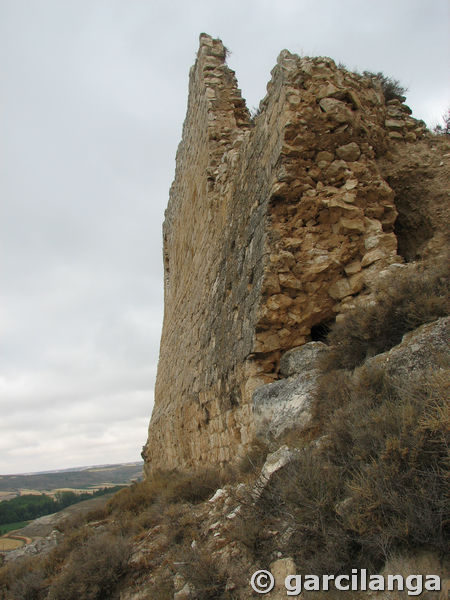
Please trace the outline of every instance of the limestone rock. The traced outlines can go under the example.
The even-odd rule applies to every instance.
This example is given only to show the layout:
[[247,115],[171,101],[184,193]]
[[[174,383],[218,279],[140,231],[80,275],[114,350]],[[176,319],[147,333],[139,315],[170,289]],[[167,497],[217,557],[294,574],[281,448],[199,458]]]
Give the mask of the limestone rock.
[[343,298],[351,294],[351,287],[348,278],[342,278],[332,284],[329,289],[328,292],[331,297],[338,300]]
[[16,550],[13,550],[5,553],[4,558],[5,562],[15,561],[16,560],[26,556],[41,555],[46,554],[56,547],[63,537],[62,533],[55,529],[49,534],[43,537],[39,537],[27,544]]
[[221,500],[226,498],[228,495],[225,489],[219,488],[209,500],[209,502],[214,503]]
[[318,376],[318,371],[313,369],[300,374],[265,385],[257,389],[253,395],[253,411],[256,434],[264,438],[278,438],[287,430],[295,426],[306,426],[311,420],[310,407]]
[[343,102],[334,98],[323,98],[319,103],[320,108],[324,111],[327,115],[338,123],[348,123],[352,121],[352,113],[350,108]]
[[255,483],[251,494],[254,501],[255,500],[260,497],[263,491],[266,487],[274,474],[298,458],[299,452],[297,449],[291,450],[285,444],[276,451],[268,455],[261,471],[260,475]]
[[173,582],[175,591],[176,592],[180,591],[186,584],[187,583],[185,579],[181,574],[177,572],[175,574],[173,578]]
[[401,343],[390,350],[367,360],[365,364],[369,367],[374,366],[385,368],[389,374],[399,377],[407,377],[412,374],[436,366],[436,355],[448,356],[450,348],[450,317],[444,317],[433,322],[425,324],[415,330],[404,335]]
[[327,350],[326,344],[319,342],[310,342],[300,347],[292,349],[283,354],[280,363],[280,373],[285,377],[287,377],[309,371],[316,368],[317,358]]
[[174,594],[173,599],[174,600],[194,600],[196,596],[196,592],[192,585],[188,583],[186,583],[183,588]]

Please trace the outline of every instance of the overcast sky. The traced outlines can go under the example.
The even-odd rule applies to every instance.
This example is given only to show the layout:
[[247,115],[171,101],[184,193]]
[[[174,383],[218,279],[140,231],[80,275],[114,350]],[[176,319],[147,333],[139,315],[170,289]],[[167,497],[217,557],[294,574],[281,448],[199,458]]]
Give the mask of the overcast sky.
[[163,310],[161,228],[187,101],[188,70],[194,61],[201,31],[221,38],[231,52],[228,62],[235,71],[249,108],[257,107],[282,48],[304,55],[326,55],[360,70],[382,71],[408,86],[407,101],[416,117],[432,125],[439,121],[450,101],[448,82],[449,52],[449,0],[153,0],[0,0],[0,474],[139,460],[151,412]]

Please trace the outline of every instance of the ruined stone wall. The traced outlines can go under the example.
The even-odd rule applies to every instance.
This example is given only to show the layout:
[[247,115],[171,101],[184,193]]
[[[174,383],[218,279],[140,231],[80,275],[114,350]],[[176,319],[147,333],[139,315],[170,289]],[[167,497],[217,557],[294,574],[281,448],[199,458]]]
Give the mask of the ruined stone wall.
[[249,405],[240,403],[245,357],[251,350],[253,331],[248,317],[259,296],[247,286],[253,267],[260,257],[260,251],[255,248],[253,257],[248,256],[254,224],[249,222],[250,211],[247,204],[232,203],[232,180],[227,171],[236,167],[236,159],[245,134],[250,128],[250,116],[240,95],[233,73],[225,64],[225,50],[221,42],[202,35],[196,65],[191,69],[188,111],[183,131],[183,138],[177,153],[177,166],[164,225],[165,312],[155,396],[155,404],[145,456],[153,468],[213,460],[224,462],[230,460],[235,445],[246,445],[251,413]]
[[423,127],[407,115],[393,130],[386,125],[390,116],[378,83],[337,68],[332,60],[300,58],[284,50],[280,55],[258,115],[252,122],[231,70],[225,65],[225,50],[221,42],[202,34],[197,60],[190,74],[188,109],[164,226],[165,311],[153,413],[144,454],[147,474],[154,469],[230,462],[246,450],[253,434],[252,393],[259,386],[277,379],[282,352],[311,340],[313,333],[353,306],[356,297],[366,295],[368,284],[384,266],[399,260],[393,226],[397,216],[393,192],[379,172],[374,156],[383,153],[395,137],[423,135]]

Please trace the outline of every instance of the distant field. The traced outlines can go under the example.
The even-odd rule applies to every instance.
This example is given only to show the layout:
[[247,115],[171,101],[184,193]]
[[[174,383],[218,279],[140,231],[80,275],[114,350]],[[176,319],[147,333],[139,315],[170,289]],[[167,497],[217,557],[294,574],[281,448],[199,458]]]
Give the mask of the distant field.
[[120,484],[128,484],[142,477],[143,462],[89,467],[76,470],[68,470],[46,473],[7,475],[0,476],[0,501],[7,498],[3,494],[20,493],[38,493],[45,492],[50,493],[56,490],[79,491],[92,491],[102,488]]
[[[57,493],[64,492],[73,492],[79,494],[89,492],[95,492],[101,489],[110,488],[121,484],[115,484],[106,482],[100,485],[87,486],[78,488],[65,487],[47,490],[25,489],[20,489],[15,495],[40,495],[44,493],[49,496],[55,498]],[[123,486],[130,482],[122,482]],[[11,493],[8,499],[14,497]],[[0,498],[0,502],[4,499],[6,500],[7,498]]]
[[79,503],[72,505],[57,513],[51,515],[47,515],[31,522],[18,532],[18,534],[32,538],[47,536],[55,527],[55,526],[59,521],[75,514],[84,514],[92,510],[103,507],[113,494],[107,494],[107,495],[83,501]]
[[0,551],[7,551],[14,550],[23,546],[24,542],[21,540],[12,539],[8,538],[0,538]]
[[29,521],[22,521],[20,522],[11,523],[5,524],[0,526],[0,535],[3,535],[11,531],[17,530],[22,528],[29,524]]
[[0,501],[11,499],[17,495],[17,493],[15,492],[5,492],[0,491]]

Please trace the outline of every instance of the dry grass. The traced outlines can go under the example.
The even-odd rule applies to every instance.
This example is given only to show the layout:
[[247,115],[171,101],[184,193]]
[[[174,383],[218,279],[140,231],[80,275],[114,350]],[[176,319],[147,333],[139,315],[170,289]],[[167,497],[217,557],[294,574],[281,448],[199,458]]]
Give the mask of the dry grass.
[[0,600],[44,600],[47,592],[48,586],[46,581],[45,572],[42,566],[42,561],[38,558],[25,557],[10,563],[6,566],[0,569]]
[[84,544],[73,550],[67,563],[60,575],[51,586],[49,591],[48,600],[92,600],[99,600],[112,597],[120,579],[125,573],[131,546],[127,540],[107,533],[102,533],[91,538]]
[[269,448],[267,444],[261,440],[255,439],[252,444],[247,453],[239,462],[238,469],[241,475],[254,475],[259,474],[269,451]]
[[227,575],[221,570],[217,560],[205,549],[201,548],[197,549],[187,548],[180,555],[180,562],[184,563],[181,568],[181,572],[184,578],[195,590],[195,596],[196,600],[231,600],[231,596],[226,591]]
[[194,504],[203,501],[213,494],[224,482],[224,475],[216,469],[203,469],[191,472],[167,471],[159,471],[143,482],[137,483],[115,494],[106,507],[110,513],[118,512],[122,513],[127,512],[138,514],[155,503],[170,504],[180,502],[189,502]]

